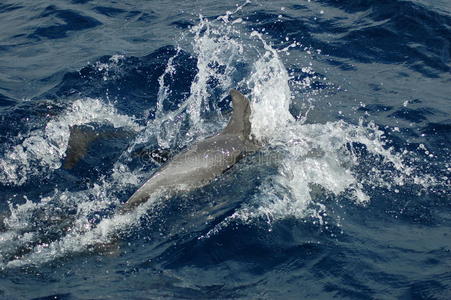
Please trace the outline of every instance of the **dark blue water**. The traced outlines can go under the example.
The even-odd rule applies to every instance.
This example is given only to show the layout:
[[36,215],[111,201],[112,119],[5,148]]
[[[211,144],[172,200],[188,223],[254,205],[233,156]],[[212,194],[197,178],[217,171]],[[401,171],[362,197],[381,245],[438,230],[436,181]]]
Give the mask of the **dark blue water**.
[[[450,194],[451,152],[451,5],[449,1],[399,0],[213,2],[209,1],[22,1],[2,0],[0,10],[0,298],[5,299],[377,299],[451,299],[451,201]],[[136,214],[117,216],[115,212],[164,162],[150,158],[156,149],[171,156],[197,141],[221,131],[230,117],[230,88],[237,88],[252,100],[252,131],[264,146],[203,188],[171,197],[156,195]],[[79,161],[68,163],[70,133],[75,127],[92,137]]]

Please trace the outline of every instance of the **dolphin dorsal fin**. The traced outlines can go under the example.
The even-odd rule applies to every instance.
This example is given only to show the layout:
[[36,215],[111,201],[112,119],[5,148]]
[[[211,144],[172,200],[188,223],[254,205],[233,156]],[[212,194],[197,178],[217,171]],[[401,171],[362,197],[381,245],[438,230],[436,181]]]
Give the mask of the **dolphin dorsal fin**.
[[225,134],[234,134],[244,139],[249,139],[251,131],[251,125],[250,120],[251,110],[249,101],[246,97],[236,90],[232,89],[230,93],[232,100],[233,112],[230,120],[228,124],[222,133]]
[[100,132],[96,130],[92,126],[84,125],[74,125],[69,127],[70,131],[69,139],[65,157],[64,159],[63,166],[64,169],[70,169],[74,168],[79,161],[86,155],[91,144],[96,141],[100,139],[104,139],[125,138],[133,134],[126,129],[119,128],[109,129],[101,131]]

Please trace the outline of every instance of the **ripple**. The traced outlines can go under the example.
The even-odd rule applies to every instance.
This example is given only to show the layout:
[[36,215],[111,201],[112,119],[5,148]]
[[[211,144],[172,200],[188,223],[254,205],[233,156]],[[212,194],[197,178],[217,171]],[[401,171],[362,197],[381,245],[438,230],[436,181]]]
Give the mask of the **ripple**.
[[7,106],[11,106],[15,104],[16,104],[16,102],[15,100],[0,93],[0,107]]
[[101,14],[109,17],[113,17],[117,16],[126,12],[125,10],[117,8],[104,6],[96,6],[95,8],[94,6],[94,11],[95,11]]
[[[56,18],[63,22],[63,24],[56,24],[48,26],[43,26],[39,27],[32,33],[30,37],[54,39],[58,39],[67,37],[69,32],[76,31],[80,31],[96,27],[102,24],[102,23],[92,17],[86,16],[77,11],[71,10],[65,10],[59,9],[55,6],[52,5],[47,7],[43,13],[38,17],[46,20]],[[53,21],[52,23],[58,23]]]

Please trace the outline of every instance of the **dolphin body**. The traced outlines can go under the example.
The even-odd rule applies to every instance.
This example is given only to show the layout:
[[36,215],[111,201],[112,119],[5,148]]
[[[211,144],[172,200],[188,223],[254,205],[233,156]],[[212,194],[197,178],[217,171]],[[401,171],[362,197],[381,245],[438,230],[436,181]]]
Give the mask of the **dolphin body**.
[[[188,191],[204,186],[230,168],[247,153],[257,151],[260,147],[259,143],[251,137],[251,126],[250,119],[251,111],[248,99],[235,89],[230,92],[232,98],[233,112],[229,123],[221,133],[207,138],[194,144],[184,151],[176,155],[140,187],[124,204],[119,210],[118,214],[124,214],[146,202],[153,193],[163,190],[171,192]],[[72,169],[85,154],[89,143],[98,139],[124,135],[124,132],[114,133],[97,133],[75,126],[71,130],[68,153],[64,163],[64,169]],[[110,243],[96,244],[96,249],[112,254],[117,250],[115,240]],[[10,254],[11,259],[23,256],[32,251],[33,247],[25,246],[17,249],[14,253]],[[3,221],[6,216],[0,215],[0,232],[8,230]],[[70,227],[70,221],[61,223],[62,228]]]
[[222,132],[218,134],[207,138],[194,144],[184,151],[178,154],[145,182],[124,204],[119,213],[124,213],[128,212],[147,201],[152,194],[157,191],[163,190],[171,192],[180,191],[189,191],[203,186],[210,182],[227,170],[243,157],[246,153],[256,151],[259,147],[258,143],[251,137],[251,125],[250,121],[251,109],[248,99],[235,89],[232,89],[230,93],[232,99],[233,111],[231,118],[228,124]]

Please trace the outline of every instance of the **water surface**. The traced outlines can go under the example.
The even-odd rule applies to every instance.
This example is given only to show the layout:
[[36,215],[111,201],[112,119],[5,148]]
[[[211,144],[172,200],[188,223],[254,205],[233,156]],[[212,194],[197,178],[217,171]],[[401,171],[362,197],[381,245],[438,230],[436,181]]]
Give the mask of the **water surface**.
[[[0,296],[6,299],[251,299],[447,299],[451,298],[450,105],[450,83],[451,7],[448,1],[277,1],[219,2],[205,1],[28,1],[4,0],[0,5],[0,211],[2,218],[0,238]],[[172,197],[157,194],[133,214],[118,217],[113,212],[162,165],[148,155],[158,149],[174,155],[197,141],[221,131],[227,123],[231,109],[229,90],[236,87],[252,101],[252,134],[266,145],[258,152],[246,157],[214,182],[200,189]],[[80,161],[69,167],[65,162],[72,127],[99,134]],[[98,243],[111,245],[107,252],[98,250]]]

